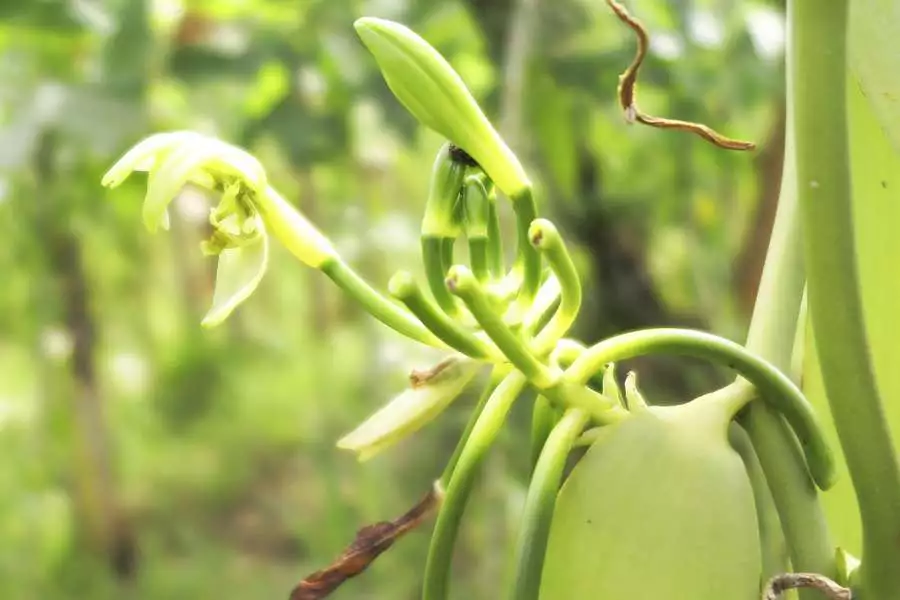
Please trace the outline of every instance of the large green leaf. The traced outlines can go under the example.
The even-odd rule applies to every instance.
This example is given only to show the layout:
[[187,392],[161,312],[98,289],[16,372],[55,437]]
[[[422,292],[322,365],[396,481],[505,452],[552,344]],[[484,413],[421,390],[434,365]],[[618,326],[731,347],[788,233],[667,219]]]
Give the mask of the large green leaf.
[[[848,84],[848,99],[854,203],[854,220],[861,287],[868,337],[879,389],[886,408],[886,418],[892,427],[895,441],[900,440],[900,346],[900,322],[897,318],[897,305],[900,298],[900,280],[897,276],[897,260],[900,255],[900,238],[895,231],[900,221],[900,153],[896,153],[882,125],[878,112],[858,81],[852,77]],[[837,544],[852,552],[860,552],[861,534],[856,502],[846,465],[842,464],[840,483],[824,496],[824,502]],[[829,413],[814,348],[810,340],[807,345],[807,360],[804,387],[807,394],[823,415]],[[838,439],[831,419],[822,419],[828,423],[829,436],[833,444],[838,448]]]
[[851,68],[861,84],[862,91],[869,100],[875,116],[896,150],[900,153],[900,52],[897,45],[900,34],[900,3],[895,0],[870,0],[866,2],[850,2],[851,9],[849,39]]

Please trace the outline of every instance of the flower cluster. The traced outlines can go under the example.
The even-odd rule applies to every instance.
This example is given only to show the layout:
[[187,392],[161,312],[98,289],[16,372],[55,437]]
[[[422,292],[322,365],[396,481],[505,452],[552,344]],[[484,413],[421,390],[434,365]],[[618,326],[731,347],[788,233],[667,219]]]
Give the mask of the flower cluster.
[[[740,345],[706,333],[676,329],[646,330],[615,336],[588,348],[567,336],[582,306],[581,281],[561,234],[549,220],[538,218],[531,185],[520,162],[489,122],[455,71],[426,41],[400,24],[366,17],[355,25],[399,101],[422,123],[447,138],[436,157],[422,222],[421,241],[427,291],[407,271],[394,274],[385,294],[375,289],[344,262],[324,235],[274,189],[260,163],[245,150],[192,132],[155,134],[138,144],[111,168],[102,184],[115,188],[133,171],[149,172],[143,219],[150,232],[168,226],[167,205],[188,185],[199,186],[219,198],[209,217],[213,232],[201,249],[219,259],[213,305],[202,324],[218,325],[255,290],[267,267],[269,235],[281,242],[303,263],[322,272],[382,323],[410,339],[445,350],[446,358],[430,369],[412,372],[409,387],[338,443],[365,460],[432,421],[486,369],[491,373],[471,420],[437,484],[441,501],[426,570],[424,596],[430,600],[446,598],[451,550],[477,471],[515,401],[529,388],[535,390],[531,455],[534,467],[517,548],[514,599],[536,598],[539,590],[550,600],[577,597],[646,597],[701,598],[749,598],[758,593],[760,554],[752,486],[765,485],[750,479],[728,443],[728,426],[739,410],[755,396],[734,385],[672,410],[647,405],[630,374],[621,394],[612,363],[649,353],[689,354],[720,362],[738,371],[785,417],[803,446],[811,476],[823,489],[833,484],[834,464],[818,423],[802,393],[787,377]],[[677,538],[679,527],[698,525],[701,518],[715,518],[725,542],[698,546],[697,560],[686,561],[651,539],[666,532]],[[661,521],[656,529],[603,529],[604,520],[614,512],[637,523],[648,503],[662,498]],[[498,191],[508,198],[515,215],[517,242],[514,261],[506,261],[498,218]],[[568,515],[551,523],[566,456],[575,444],[591,445],[590,457],[577,467],[558,503]],[[628,567],[603,557],[626,554],[654,576],[636,583]],[[463,237],[469,248],[467,265],[456,260],[453,247]],[[583,552],[593,538],[614,547]],[[554,557],[541,584],[548,542]],[[598,520],[598,529],[584,528],[584,517]],[[590,501],[598,484],[604,503]],[[688,493],[675,492],[685,477]],[[636,476],[645,467],[654,477]],[[628,583],[641,589],[625,593]],[[583,582],[594,575],[600,583]]]

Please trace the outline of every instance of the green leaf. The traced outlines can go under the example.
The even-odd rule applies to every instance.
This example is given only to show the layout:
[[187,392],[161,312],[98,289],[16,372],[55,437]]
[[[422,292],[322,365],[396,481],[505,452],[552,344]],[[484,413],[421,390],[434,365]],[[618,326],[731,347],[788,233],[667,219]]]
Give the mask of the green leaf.
[[[854,221],[860,283],[868,340],[879,390],[884,401],[887,423],[892,426],[894,440],[900,440],[900,371],[900,347],[897,343],[898,330],[896,323],[897,299],[900,295],[900,280],[897,276],[896,256],[900,256],[900,237],[895,232],[900,219],[900,158],[883,128],[874,103],[864,92],[859,82],[852,78],[848,83],[848,106],[854,202]],[[861,532],[856,499],[845,462],[839,460],[839,483],[824,495],[823,500],[830,525],[840,546],[855,554],[862,552]],[[823,417],[829,439],[837,448],[838,441],[824,390],[814,343],[811,336],[807,339],[804,392]]]
[[900,52],[896,49],[900,35],[900,3],[895,0],[872,0],[865,2],[850,2],[849,52],[851,69],[860,82],[863,94],[868,98],[874,115],[893,145],[895,151],[900,152]]
[[262,235],[255,240],[241,247],[223,250],[219,256],[213,302],[212,306],[201,323],[203,327],[213,327],[224,321],[238,305],[248,298],[256,288],[266,271],[268,260],[268,239],[261,219],[258,219],[258,227]]

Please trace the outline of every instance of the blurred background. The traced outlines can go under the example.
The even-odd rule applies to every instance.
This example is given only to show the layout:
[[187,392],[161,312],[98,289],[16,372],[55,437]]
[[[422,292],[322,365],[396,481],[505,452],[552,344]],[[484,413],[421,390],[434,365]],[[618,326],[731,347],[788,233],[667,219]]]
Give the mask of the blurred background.
[[[728,135],[758,142],[754,153],[728,153],[688,134],[625,126],[614,97],[618,76],[634,56],[634,39],[600,0],[1,0],[0,5],[0,460],[0,598],[46,598],[283,598],[304,575],[327,564],[364,524],[395,517],[412,505],[441,472],[474,401],[468,395],[412,439],[364,464],[334,448],[334,442],[401,389],[411,368],[427,367],[435,357],[392,333],[347,302],[330,283],[275,247],[270,269],[255,295],[218,329],[204,330],[198,325],[211,300],[216,263],[200,255],[208,208],[205,198],[184,195],[177,201],[171,233],[150,236],[140,219],[144,182],[137,176],[112,193],[99,187],[101,175],[123,151],[150,132],[178,129],[200,130],[251,149],[263,160],[276,186],[333,239],[344,257],[381,288],[396,269],[417,269],[418,231],[432,160],[442,140],[417,125],[394,100],[352,27],[353,19],[367,14],[403,21],[436,46],[459,71],[536,180],[542,213],[556,221],[569,239],[585,282],[587,301],[577,332],[586,342],[649,324],[703,327],[738,340],[744,336],[776,204],[783,155],[783,2],[725,0],[632,0],[629,7],[650,28],[653,44],[641,77],[640,103],[649,113],[705,122]],[[508,566],[509,546],[525,491],[529,410],[522,402],[494,449],[466,518],[455,564],[454,592],[458,598],[495,598]],[[428,541],[426,528],[406,537],[334,598],[416,599]],[[726,379],[724,374],[695,363],[656,361],[640,365],[645,390],[656,402],[683,401]]]

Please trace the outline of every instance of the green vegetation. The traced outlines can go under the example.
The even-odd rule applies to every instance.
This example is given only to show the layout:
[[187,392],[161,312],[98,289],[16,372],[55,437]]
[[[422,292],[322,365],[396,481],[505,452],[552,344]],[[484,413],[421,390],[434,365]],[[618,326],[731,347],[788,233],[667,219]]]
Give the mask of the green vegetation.
[[0,443],[8,459],[0,465],[0,592],[11,597],[339,597],[508,598],[636,597],[756,598],[765,586],[805,588],[799,596],[883,600],[900,595],[900,469],[895,441],[900,429],[892,301],[900,114],[889,46],[900,32],[900,12],[885,2],[649,2],[627,8],[616,2],[405,2],[379,7],[344,1],[108,0],[92,3],[16,3],[0,7],[3,84],[0,164],[4,289],[0,297]]

